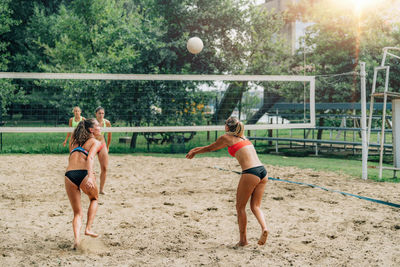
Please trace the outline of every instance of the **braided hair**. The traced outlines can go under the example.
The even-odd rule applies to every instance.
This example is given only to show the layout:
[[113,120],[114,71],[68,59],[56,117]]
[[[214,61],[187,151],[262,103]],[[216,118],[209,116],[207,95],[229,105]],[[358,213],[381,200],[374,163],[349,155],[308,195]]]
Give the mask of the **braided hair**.
[[74,130],[72,134],[72,145],[78,144],[76,145],[81,146],[91,137],[91,131],[90,133],[89,128],[93,128],[96,122],[96,120],[92,118],[93,119],[82,120],[77,126]]
[[239,121],[240,120],[235,117],[230,117],[226,120],[225,124],[228,126],[229,132],[228,130],[227,134],[232,135],[238,137],[242,137],[244,134],[244,127],[243,123]]

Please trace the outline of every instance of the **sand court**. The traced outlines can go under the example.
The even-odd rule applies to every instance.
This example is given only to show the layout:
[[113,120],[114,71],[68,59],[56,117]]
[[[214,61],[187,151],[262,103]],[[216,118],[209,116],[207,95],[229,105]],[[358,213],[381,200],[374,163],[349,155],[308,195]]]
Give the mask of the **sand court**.
[[[82,235],[83,239],[79,250],[72,250],[73,238],[71,222],[73,215],[64,187],[64,174],[68,159],[68,155],[0,155],[0,262],[2,266],[34,265],[111,266],[171,266],[194,265],[248,266],[329,265],[400,266],[400,209],[310,187],[275,181],[268,181],[263,200],[262,207],[270,232],[265,246],[256,245],[261,232],[255,218],[247,206],[249,247],[239,248],[234,246],[239,239],[235,205],[235,196],[239,175],[229,171],[220,170],[214,167],[240,171],[236,160],[228,157],[222,158],[203,157],[192,159],[125,155],[121,156],[110,155],[109,171],[106,189],[107,195],[100,195],[98,211],[92,229],[101,235],[95,239]],[[296,168],[271,166],[264,162],[271,177],[314,184],[336,190],[400,204],[400,184],[365,181],[333,173],[304,170]],[[85,214],[89,201],[83,193],[82,201]],[[95,168],[99,184],[99,165],[96,159]]]

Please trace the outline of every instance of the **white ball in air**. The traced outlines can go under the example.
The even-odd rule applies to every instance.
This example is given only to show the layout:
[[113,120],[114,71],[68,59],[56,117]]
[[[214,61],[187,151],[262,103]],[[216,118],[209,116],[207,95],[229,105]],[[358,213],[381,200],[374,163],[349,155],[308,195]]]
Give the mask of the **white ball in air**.
[[187,48],[189,52],[193,54],[197,54],[201,52],[203,48],[203,43],[201,39],[197,37],[191,37],[187,42]]

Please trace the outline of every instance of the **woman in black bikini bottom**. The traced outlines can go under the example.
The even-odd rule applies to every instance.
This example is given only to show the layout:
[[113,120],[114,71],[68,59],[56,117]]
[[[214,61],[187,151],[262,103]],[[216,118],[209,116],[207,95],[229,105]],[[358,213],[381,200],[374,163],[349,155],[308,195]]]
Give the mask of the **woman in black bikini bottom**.
[[244,246],[248,244],[247,237],[247,223],[246,206],[250,199],[250,207],[258,222],[261,228],[261,234],[257,244],[261,245],[265,245],[269,234],[263,213],[261,209],[261,202],[268,179],[267,175],[267,171],[259,159],[256,150],[252,144],[244,135],[244,125],[237,118],[231,117],[226,120],[225,127],[226,133],[218,138],[215,142],[207,146],[192,148],[185,157],[189,159],[194,158],[197,154],[215,151],[227,147],[230,155],[236,158],[242,170],[242,174],[237,188],[236,197],[236,206],[239,230],[239,246]]
[[96,233],[92,232],[91,228],[98,206],[98,190],[95,181],[93,169],[93,160],[101,143],[94,138],[94,135],[101,131],[98,123],[95,119],[91,119],[81,121],[73,132],[70,144],[70,154],[68,164],[65,175],[65,188],[74,213],[74,217],[72,222],[74,235],[74,248],[77,248],[80,242],[80,231],[82,224],[82,220],[83,214],[81,204],[81,194],[80,190],[87,194],[90,200],[90,204],[88,209],[87,222],[84,234],[93,237],[99,236]]

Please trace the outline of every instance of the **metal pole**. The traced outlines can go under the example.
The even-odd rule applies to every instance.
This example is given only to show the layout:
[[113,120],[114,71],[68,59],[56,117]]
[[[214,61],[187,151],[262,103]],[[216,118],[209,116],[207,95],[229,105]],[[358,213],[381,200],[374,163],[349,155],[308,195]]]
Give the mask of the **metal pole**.
[[[2,117],[3,109],[2,105],[2,101],[0,98],[0,127],[3,126],[3,121]],[[2,139],[2,131],[0,134],[0,151],[2,151],[2,144],[3,146]]]
[[239,113],[239,120],[241,120],[242,106],[242,102],[243,94],[239,101],[239,111],[238,109]]
[[383,171],[383,159],[384,145],[385,127],[386,108],[387,100],[387,95],[385,92],[384,97],[383,111],[382,120],[381,132],[380,141],[380,150],[379,169],[379,179],[382,179]]
[[384,150],[385,132],[386,112],[387,99],[388,95],[387,94],[388,90],[389,72],[390,68],[388,67],[390,66],[386,67],[386,77],[385,81],[384,98],[382,116],[382,123],[380,141],[380,151],[379,170],[379,179],[382,179],[383,171],[383,154]]
[[[2,114],[3,112],[2,100],[0,97],[0,127],[2,127],[4,123],[3,122]],[[0,151],[2,151],[3,142],[2,141],[2,134],[3,134],[1,131],[0,136]]]
[[366,106],[367,105],[366,98],[366,79],[365,62],[360,62],[360,66],[361,88],[361,125],[362,147],[362,179],[366,180],[368,177],[367,169],[368,157],[368,145],[367,134],[368,136],[367,129],[367,124],[366,113],[367,115]]
[[[280,123],[279,122],[279,112],[277,108],[276,110],[276,124]],[[276,153],[278,153],[278,141],[277,139],[275,144],[276,148]],[[278,128],[276,131],[276,137],[278,137]]]
[[394,173],[394,178],[396,178],[396,172],[400,166],[400,114],[400,99],[393,99],[392,102],[392,133],[393,153]]
[[[218,123],[217,114],[218,96],[216,96],[215,101],[216,101],[215,103],[214,116],[215,120],[215,124],[216,124]],[[217,139],[217,131],[215,131],[215,142]]]
[[374,96],[376,87],[377,73],[378,72],[377,68],[374,68],[374,72],[372,88],[371,93],[370,108],[368,124],[368,133],[367,137],[368,143],[369,145],[371,131],[372,127],[372,118],[374,106]]

